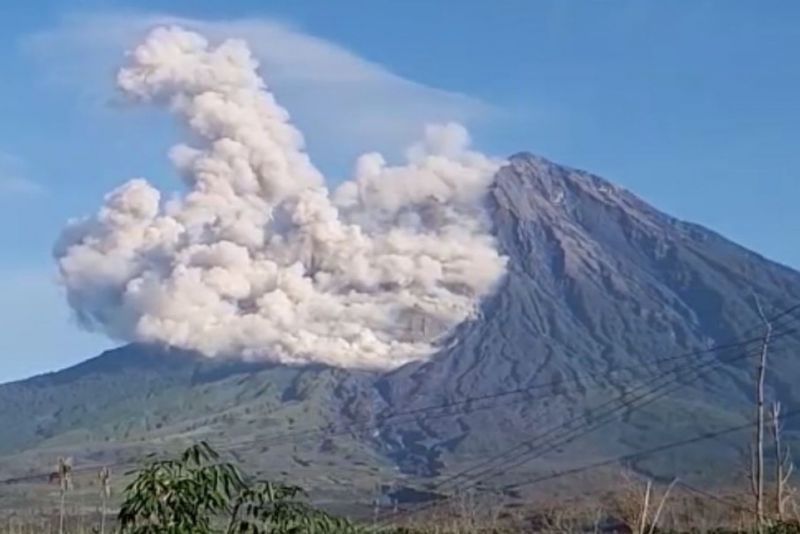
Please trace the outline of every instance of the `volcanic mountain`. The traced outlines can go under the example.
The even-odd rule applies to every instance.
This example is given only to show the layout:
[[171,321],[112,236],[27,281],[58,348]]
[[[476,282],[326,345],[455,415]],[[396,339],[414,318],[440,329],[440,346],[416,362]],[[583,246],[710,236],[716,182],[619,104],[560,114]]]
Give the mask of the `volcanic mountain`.
[[450,332],[430,359],[383,374],[319,367],[291,367],[209,359],[186,351],[135,344],[113,350],[69,369],[0,386],[0,470],[17,488],[40,482],[36,475],[59,455],[73,455],[76,465],[129,464],[146,451],[172,449],[203,438],[267,477],[290,476],[331,501],[369,495],[382,483],[384,491],[414,499],[422,490],[444,493],[467,487],[503,489],[512,496],[544,474],[557,475],[574,466],[619,455],[619,465],[656,477],[709,478],[738,472],[751,433],[744,431],[640,456],[627,455],[752,420],[753,374],[765,325],[758,308],[774,319],[768,371],[768,395],[788,408],[800,406],[800,391],[791,387],[800,377],[800,362],[792,354],[800,345],[795,316],[783,312],[800,302],[800,273],[751,252],[702,227],[674,219],[604,179],[527,154],[517,154],[497,174],[486,200],[501,252],[509,258],[508,272],[497,291],[483,301],[478,316]]

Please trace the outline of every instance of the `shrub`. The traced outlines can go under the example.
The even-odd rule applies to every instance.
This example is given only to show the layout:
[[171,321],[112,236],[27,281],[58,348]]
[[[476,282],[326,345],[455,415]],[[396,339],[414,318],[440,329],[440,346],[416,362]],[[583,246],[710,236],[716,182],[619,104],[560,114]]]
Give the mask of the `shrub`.
[[309,505],[301,488],[267,481],[249,483],[233,464],[220,461],[219,456],[206,442],[188,448],[178,459],[164,460],[151,460],[139,470],[125,491],[125,498],[119,513],[119,523],[123,533],[138,534],[175,534],[248,533],[252,534],[355,533],[360,530],[345,519],[332,516]]

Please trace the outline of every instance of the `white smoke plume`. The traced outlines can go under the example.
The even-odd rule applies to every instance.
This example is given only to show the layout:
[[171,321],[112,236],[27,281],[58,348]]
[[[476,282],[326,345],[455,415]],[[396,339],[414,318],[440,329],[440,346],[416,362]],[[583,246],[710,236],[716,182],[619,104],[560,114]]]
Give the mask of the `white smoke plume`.
[[229,40],[214,48],[200,35],[175,27],[156,28],[131,54],[130,64],[118,73],[119,88],[137,99],[166,105],[189,126],[196,146],[173,146],[170,157],[186,183],[185,195],[167,200],[144,179],[133,179],[110,193],[96,216],[69,224],[54,250],[70,304],[84,324],[120,340],[156,342],[199,351],[209,357],[232,356],[294,364],[317,362],[342,367],[390,369],[430,354],[439,336],[474,313],[480,298],[490,293],[505,271],[505,259],[498,254],[481,201],[499,163],[469,149],[469,134],[459,125],[429,126],[422,141],[408,150],[405,166],[391,166],[378,154],[367,154],[357,160],[354,178],[329,195],[324,179],[305,154],[302,134],[290,124],[288,112],[278,105],[257,71],[257,63],[243,41]]

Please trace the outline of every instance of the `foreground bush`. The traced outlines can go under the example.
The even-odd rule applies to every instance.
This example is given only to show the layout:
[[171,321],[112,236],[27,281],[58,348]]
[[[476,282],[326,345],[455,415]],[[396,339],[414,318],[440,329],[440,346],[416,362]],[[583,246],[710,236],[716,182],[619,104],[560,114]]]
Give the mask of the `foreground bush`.
[[219,460],[219,456],[206,442],[188,448],[177,460],[151,460],[135,474],[135,479],[126,487],[124,500],[118,516],[121,532],[133,534],[175,534],[248,533],[252,534],[355,533],[360,531],[347,520],[332,516],[309,505],[301,488],[267,481],[248,483],[234,465]]

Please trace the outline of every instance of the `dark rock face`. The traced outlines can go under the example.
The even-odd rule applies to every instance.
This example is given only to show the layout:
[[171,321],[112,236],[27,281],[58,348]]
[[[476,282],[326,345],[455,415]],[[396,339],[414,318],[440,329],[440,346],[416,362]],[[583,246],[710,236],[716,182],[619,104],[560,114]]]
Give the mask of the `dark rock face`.
[[[345,449],[369,462],[382,461],[418,477],[454,473],[460,464],[495,454],[567,421],[582,429],[600,417],[600,407],[654,378],[674,376],[686,385],[641,408],[633,403],[615,416],[615,423],[579,440],[552,445],[524,468],[533,470],[573,464],[575,460],[645,448],[749,419],[753,362],[745,348],[677,359],[675,355],[758,335],[760,328],[754,294],[770,314],[800,302],[800,274],[738,246],[704,228],[673,219],[603,179],[526,154],[518,154],[499,172],[487,199],[499,246],[509,258],[509,271],[495,294],[483,302],[478,317],[453,331],[433,358],[381,376],[320,368],[302,369],[229,362],[209,363],[189,353],[132,345],[64,371],[0,387],[0,424],[19,431],[0,434],[0,452],[7,453],[65,442],[75,445],[94,440],[125,444],[126,436],[211,435],[222,441],[262,435],[261,427],[284,433],[299,417],[318,425],[344,425],[373,420],[380,425],[326,438],[302,464],[328,466]],[[702,466],[708,470],[730,466],[736,446],[704,445],[635,462],[634,468],[658,476]],[[800,347],[798,334],[786,334],[774,343],[769,394],[789,406],[800,406],[800,391],[791,387],[800,376],[800,361],[790,352]],[[377,416],[460,401],[467,397],[483,397],[469,404],[382,420]],[[260,445],[249,459],[268,469],[270,458]],[[499,473],[498,481],[515,481],[523,472]],[[783,333],[793,319],[786,316],[776,328]],[[714,365],[698,373],[694,368],[707,362]]]

